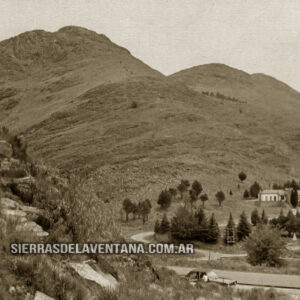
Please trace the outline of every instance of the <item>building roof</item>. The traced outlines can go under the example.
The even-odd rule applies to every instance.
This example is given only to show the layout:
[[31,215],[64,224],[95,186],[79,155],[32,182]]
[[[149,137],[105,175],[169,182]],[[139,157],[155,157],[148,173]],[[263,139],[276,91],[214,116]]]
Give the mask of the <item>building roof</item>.
[[283,190],[263,190],[259,193],[264,194],[272,194],[285,195],[285,191]]

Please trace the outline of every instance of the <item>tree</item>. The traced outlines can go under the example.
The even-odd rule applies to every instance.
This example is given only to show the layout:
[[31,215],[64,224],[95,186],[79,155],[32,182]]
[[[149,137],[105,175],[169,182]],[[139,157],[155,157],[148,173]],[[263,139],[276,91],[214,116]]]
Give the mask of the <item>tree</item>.
[[232,190],[230,190],[229,193],[230,196],[234,195],[233,194]]
[[256,229],[245,242],[245,249],[248,255],[247,259],[250,264],[255,265],[260,265],[264,263],[270,266],[280,266],[281,262],[280,258],[284,252],[285,246],[285,241],[281,237],[281,231],[277,228],[266,226],[260,226],[256,228]]
[[204,224],[205,223],[206,225],[207,221],[204,210],[201,208],[200,208],[195,215],[196,218],[198,222],[198,225]]
[[266,214],[264,210],[262,212],[261,221],[263,224],[267,224],[268,222],[268,216],[267,218]]
[[131,211],[133,214],[133,220],[137,219],[136,218],[136,215],[139,215],[140,213],[138,204],[134,203],[132,203],[132,207]]
[[242,183],[245,179],[246,181],[247,176],[244,172],[240,172],[238,175],[238,176]]
[[124,199],[123,204],[123,208],[126,214],[126,219],[127,223],[128,221],[129,217],[128,219],[129,213],[131,213],[133,210],[133,203],[129,200],[131,199],[128,198]]
[[167,218],[167,217],[166,213],[164,213],[160,226],[160,230],[159,230],[160,232],[158,233],[164,234],[170,231],[170,224]]
[[223,191],[218,191],[220,192],[217,192],[215,196],[218,202],[219,202],[219,203],[220,208],[222,203],[225,199],[225,195]]
[[298,205],[298,201],[299,202],[298,198],[298,194],[297,189],[293,188],[291,192],[291,195],[290,200],[291,204],[295,209]]
[[287,220],[284,226],[284,227],[287,231],[289,236],[291,237],[293,233],[297,231],[297,225],[296,218],[290,209],[289,211],[286,218]]
[[248,221],[246,216],[245,212],[242,212],[241,216],[240,214],[240,219],[237,228],[237,236],[239,241],[244,239],[249,236],[249,235],[251,232],[251,226]]
[[216,243],[218,240],[220,233],[218,225],[215,218],[214,214],[213,212],[209,220],[208,225],[208,232],[207,236],[206,241],[210,243]]
[[253,225],[254,226],[255,226],[260,223],[261,223],[261,218],[259,217],[258,210],[256,208],[252,211],[251,216],[251,222]]
[[161,207],[161,209],[166,209],[171,205],[171,201],[172,197],[169,191],[165,190],[164,190],[160,193],[159,198],[157,202]]
[[250,188],[250,193],[251,197],[256,198],[258,198],[258,195],[261,189],[260,185],[255,181]]
[[196,191],[193,189],[192,188],[189,192],[190,196],[191,210],[193,206],[193,203],[197,201],[198,200],[198,196]]
[[183,193],[187,191],[189,186],[190,186],[190,184],[188,180],[181,180],[181,182],[178,186],[178,190],[179,190],[181,197],[181,201],[183,198]]
[[208,201],[208,196],[205,192],[205,194],[202,194],[200,197],[201,202],[202,200],[202,206],[204,207],[205,206],[205,202]]
[[192,188],[195,192],[198,197],[201,193],[203,189],[201,183],[196,180],[195,180],[192,185]]
[[228,222],[225,229],[224,236],[224,243],[227,244],[234,244],[236,241],[236,229],[234,221],[231,213],[230,213]]
[[245,199],[249,198],[250,194],[249,196],[249,193],[247,189],[244,191],[243,198]]
[[142,215],[143,225],[147,219],[148,221],[148,216],[151,210],[152,206],[150,201],[149,200],[149,199],[144,200],[146,201],[140,202],[139,203],[139,213]]

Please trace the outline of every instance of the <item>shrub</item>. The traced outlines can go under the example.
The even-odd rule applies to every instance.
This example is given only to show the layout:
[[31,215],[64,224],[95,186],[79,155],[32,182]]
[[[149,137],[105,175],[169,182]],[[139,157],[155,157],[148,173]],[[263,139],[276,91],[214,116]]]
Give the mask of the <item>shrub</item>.
[[134,109],[138,107],[138,103],[136,101],[132,101],[130,107],[130,108]]
[[240,172],[238,175],[238,176],[242,183],[245,179],[246,181],[247,176],[244,172]]
[[257,265],[266,264],[273,267],[282,265],[282,262],[280,259],[285,249],[285,241],[281,237],[281,232],[276,228],[272,228],[268,226],[264,225],[256,228],[256,229],[245,242],[245,249],[248,255],[248,262],[253,265]]

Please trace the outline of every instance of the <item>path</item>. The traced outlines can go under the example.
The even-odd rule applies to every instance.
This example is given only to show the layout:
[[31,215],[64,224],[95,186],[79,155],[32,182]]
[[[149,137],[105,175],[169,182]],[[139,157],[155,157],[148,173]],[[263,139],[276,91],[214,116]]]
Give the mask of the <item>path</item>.
[[[199,253],[203,256],[199,258],[189,258],[189,260],[216,260],[221,258],[236,257],[245,257],[246,255],[245,253],[239,254],[232,254],[222,253],[214,251],[202,249],[194,249],[195,253]],[[154,232],[141,232],[143,233],[136,234],[132,236],[131,235],[131,239],[137,242],[141,242],[146,244],[150,243],[149,238],[151,238],[154,234]]]

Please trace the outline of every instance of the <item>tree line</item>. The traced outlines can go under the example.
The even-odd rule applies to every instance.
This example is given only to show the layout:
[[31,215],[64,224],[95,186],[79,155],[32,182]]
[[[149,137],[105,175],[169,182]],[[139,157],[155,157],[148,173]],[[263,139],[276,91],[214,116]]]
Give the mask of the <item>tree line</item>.
[[[158,234],[169,234],[173,239],[189,241],[195,240],[207,243],[217,243],[221,236],[219,227],[213,212],[208,219],[206,216],[205,212],[202,207],[194,214],[183,207],[179,207],[174,217],[169,221],[165,212],[161,221],[157,220],[153,231]],[[226,244],[233,244],[244,239],[250,235],[251,231],[251,224],[249,223],[245,213],[243,212],[240,216],[239,222],[237,226],[235,225],[231,212],[223,234],[223,242]]]

